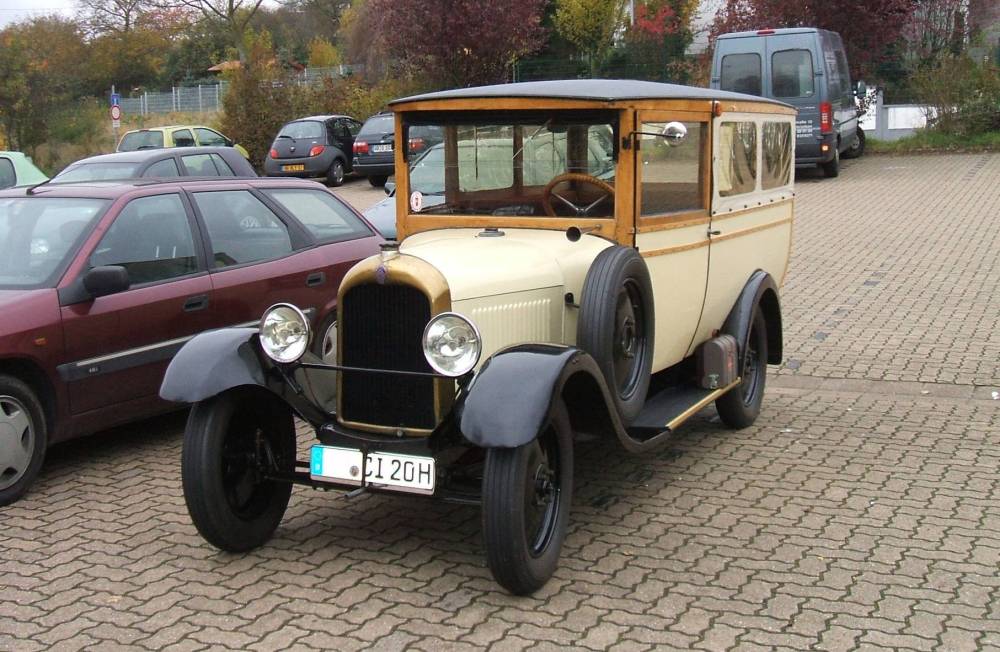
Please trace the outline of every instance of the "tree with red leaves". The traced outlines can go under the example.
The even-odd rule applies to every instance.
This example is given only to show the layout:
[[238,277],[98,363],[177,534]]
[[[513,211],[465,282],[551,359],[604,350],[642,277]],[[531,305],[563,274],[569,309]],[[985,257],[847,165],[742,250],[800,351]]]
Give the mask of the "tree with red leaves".
[[545,31],[541,24],[545,0],[506,0],[502,2],[482,2],[478,0],[368,0],[368,13],[376,27],[377,37],[387,52],[393,52],[400,63],[417,67],[420,72],[445,87],[504,82],[510,67],[516,59],[538,51],[544,45]]
[[728,0],[717,15],[712,30],[713,38],[721,33],[761,29],[807,26],[827,29],[839,33],[843,39],[853,78],[870,78],[876,65],[883,61],[892,46],[898,42],[904,28],[918,3],[917,0],[825,0],[808,3],[797,0]]

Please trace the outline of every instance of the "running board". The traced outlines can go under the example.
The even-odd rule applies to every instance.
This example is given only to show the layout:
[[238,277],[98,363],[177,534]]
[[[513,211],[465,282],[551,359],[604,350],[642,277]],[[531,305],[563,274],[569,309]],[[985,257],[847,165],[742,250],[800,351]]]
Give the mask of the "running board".
[[627,429],[628,436],[643,448],[657,444],[675,431],[682,424],[707,405],[741,383],[738,377],[734,382],[724,387],[713,390],[692,386],[679,389],[675,387],[666,388],[647,400],[641,412]]

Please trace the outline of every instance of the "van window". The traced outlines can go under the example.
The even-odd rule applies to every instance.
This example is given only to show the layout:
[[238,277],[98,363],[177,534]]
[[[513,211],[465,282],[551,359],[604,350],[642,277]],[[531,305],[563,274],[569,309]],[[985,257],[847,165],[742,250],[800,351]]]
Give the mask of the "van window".
[[790,98],[809,97],[814,94],[814,75],[812,57],[808,50],[796,49],[775,52],[772,56],[772,93],[775,98]]
[[757,138],[755,122],[724,122],[721,126],[719,138],[719,148],[720,164],[716,181],[720,196],[726,197],[754,191],[756,186],[757,167],[756,162]]
[[787,122],[764,122],[762,130],[762,188],[766,190],[786,185],[790,182],[792,154],[791,141],[791,125]]
[[[688,134],[679,145],[673,146],[663,138],[652,136],[643,136],[640,151],[642,157],[641,216],[661,215],[674,212],[704,209],[702,190],[702,166],[706,164],[702,146],[707,129],[707,123],[684,122]],[[640,130],[646,134],[661,133],[667,123],[643,123]]]
[[746,53],[727,55],[723,56],[721,65],[720,86],[722,90],[746,93],[756,95],[762,95],[761,68],[761,60],[759,55],[755,53]]

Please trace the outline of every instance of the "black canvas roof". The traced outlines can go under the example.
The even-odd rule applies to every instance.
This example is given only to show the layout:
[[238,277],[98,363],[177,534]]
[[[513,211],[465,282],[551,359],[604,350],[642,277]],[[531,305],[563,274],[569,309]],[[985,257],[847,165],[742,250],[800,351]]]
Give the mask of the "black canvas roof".
[[455,89],[418,95],[394,100],[389,105],[435,100],[510,97],[565,99],[579,99],[603,101],[661,99],[681,99],[766,102],[782,106],[787,104],[766,98],[741,93],[673,84],[634,80],[590,79],[525,82]]

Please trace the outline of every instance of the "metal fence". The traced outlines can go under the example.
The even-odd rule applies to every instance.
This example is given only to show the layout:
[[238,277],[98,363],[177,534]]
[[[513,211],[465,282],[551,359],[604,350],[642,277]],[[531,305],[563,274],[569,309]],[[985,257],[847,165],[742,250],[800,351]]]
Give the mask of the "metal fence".
[[[147,92],[131,97],[122,97],[121,102],[122,112],[127,115],[144,115],[156,113],[187,112],[215,112],[222,109],[222,101],[229,83],[223,80],[214,84],[202,84],[187,86],[174,86],[169,91],[157,92]],[[302,85],[320,83],[324,78],[349,76],[363,72],[363,67],[357,66],[342,65],[333,67],[317,68],[308,68],[292,76],[295,83]]]

